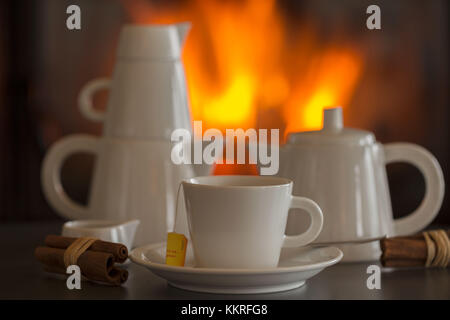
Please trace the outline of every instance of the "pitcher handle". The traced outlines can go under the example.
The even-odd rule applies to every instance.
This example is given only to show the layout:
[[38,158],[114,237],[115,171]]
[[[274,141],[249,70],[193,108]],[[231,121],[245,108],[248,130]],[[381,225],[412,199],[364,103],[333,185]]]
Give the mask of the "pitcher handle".
[[64,217],[71,219],[82,219],[88,217],[88,208],[73,201],[66,193],[63,188],[61,181],[61,168],[66,158],[70,155],[77,152],[85,152],[97,154],[98,150],[98,138],[89,135],[77,134],[61,139],[52,146],[44,158],[41,173],[41,181],[43,190],[47,200],[56,211]]
[[93,96],[95,92],[100,90],[109,89],[112,81],[108,78],[99,78],[89,81],[82,89],[78,97],[78,101],[80,110],[83,115],[87,118],[93,121],[102,122],[105,118],[105,112],[94,108],[93,101]]
[[424,176],[426,189],[424,198],[418,208],[410,214],[404,217],[394,220],[394,229],[395,235],[405,235],[414,233],[419,231],[431,223],[438,213],[443,200],[445,185],[442,170],[436,158],[428,151],[422,147],[411,143],[391,143],[384,145],[385,159],[385,163],[402,162],[410,163],[418,168]]

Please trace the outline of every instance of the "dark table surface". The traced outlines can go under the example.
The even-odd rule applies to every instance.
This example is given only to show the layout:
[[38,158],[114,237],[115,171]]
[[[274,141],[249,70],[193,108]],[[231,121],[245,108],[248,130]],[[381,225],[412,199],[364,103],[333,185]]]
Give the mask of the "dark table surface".
[[127,266],[129,273],[129,279],[123,287],[110,287],[88,282],[82,282],[82,290],[68,290],[63,276],[58,276],[46,273],[42,270],[42,266],[35,260],[33,254],[34,248],[42,243],[46,234],[59,234],[62,223],[15,223],[0,225],[0,237],[1,255],[0,272],[3,276],[0,288],[0,299],[450,299],[450,269],[420,269],[394,270],[382,269],[381,280],[381,289],[368,290],[366,283],[368,278],[367,269],[368,265],[377,263],[357,263],[347,264],[341,263],[326,269],[308,281],[305,286],[289,291],[271,294],[245,295],[221,295],[190,292],[168,286],[165,280],[158,277],[146,269],[132,263]]

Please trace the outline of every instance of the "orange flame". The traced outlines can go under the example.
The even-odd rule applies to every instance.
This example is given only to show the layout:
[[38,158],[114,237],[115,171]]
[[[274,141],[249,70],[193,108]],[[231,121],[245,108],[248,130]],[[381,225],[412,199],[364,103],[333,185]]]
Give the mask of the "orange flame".
[[157,8],[143,0],[124,3],[134,22],[141,23],[170,23],[188,20],[192,22],[192,29],[187,39],[183,55],[189,92],[193,120],[203,120],[203,129],[212,128],[242,128],[259,127],[259,114],[266,110],[274,110],[280,116],[265,120],[264,125],[283,129],[287,132],[318,129],[321,127],[322,109],[327,106],[340,105],[344,106],[349,103],[360,75],[362,67],[362,60],[359,54],[350,48],[336,45],[326,46],[319,44],[312,27],[305,27],[297,32],[298,38],[288,41],[288,31],[274,0],[254,0],[230,2],[196,0],[177,8]]
[[297,81],[291,96],[285,106],[284,111],[284,115],[287,120],[286,132],[293,132],[305,130],[316,130],[322,128],[322,112],[324,107],[335,106],[339,105],[344,106],[348,104],[360,74],[361,64],[361,59],[353,52],[347,49],[338,48],[338,49],[333,48],[317,55],[311,60],[311,64],[307,71],[302,78]]

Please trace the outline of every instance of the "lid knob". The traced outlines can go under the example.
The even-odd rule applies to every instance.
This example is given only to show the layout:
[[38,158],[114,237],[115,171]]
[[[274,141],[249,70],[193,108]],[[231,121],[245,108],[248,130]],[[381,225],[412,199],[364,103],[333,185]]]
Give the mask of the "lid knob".
[[323,114],[323,130],[341,130],[343,127],[343,121],[342,108],[340,107],[336,107],[334,108],[330,108],[324,109]]

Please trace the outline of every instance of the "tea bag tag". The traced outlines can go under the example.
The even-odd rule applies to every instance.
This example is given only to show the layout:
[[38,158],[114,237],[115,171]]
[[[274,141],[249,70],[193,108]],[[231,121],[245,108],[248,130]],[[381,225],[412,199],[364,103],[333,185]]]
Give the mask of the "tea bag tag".
[[175,230],[175,226],[178,214],[178,205],[179,195],[182,184],[180,183],[177,193],[175,219],[174,224],[173,231],[168,233],[167,239],[166,256],[166,264],[174,266],[184,266],[186,254],[187,246],[188,239],[182,234],[174,232]]
[[167,239],[166,260],[166,264],[174,266],[184,266],[186,254],[187,244],[187,238],[183,234],[179,234],[171,231],[168,235]]

